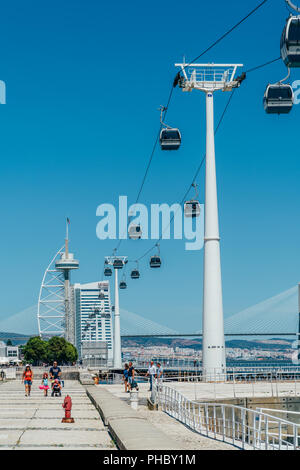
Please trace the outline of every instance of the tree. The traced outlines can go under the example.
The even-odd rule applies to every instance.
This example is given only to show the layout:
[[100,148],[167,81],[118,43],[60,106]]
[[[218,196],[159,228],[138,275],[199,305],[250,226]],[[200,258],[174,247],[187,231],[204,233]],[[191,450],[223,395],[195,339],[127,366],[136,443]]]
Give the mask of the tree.
[[78,358],[77,349],[70,343],[65,340],[65,338],[55,336],[48,340],[50,341],[45,341],[38,337],[31,337],[24,347],[23,352],[25,360],[29,363],[34,365],[38,365],[44,362],[52,362],[56,361],[60,364],[63,364],[75,362]]
[[7,346],[12,346],[13,344],[11,340],[9,338],[6,343]]
[[30,338],[24,347],[23,354],[24,352],[24,357],[26,361],[34,365],[38,365],[45,361],[47,357],[47,343],[44,341],[38,336],[39,337],[34,337]]
[[78,353],[77,350],[73,344],[69,343],[67,343],[66,350],[66,361],[69,362],[73,363],[73,362],[77,361],[78,357]]
[[61,364],[77,361],[78,355],[76,348],[70,343],[65,340],[65,338],[55,336],[50,339],[47,343],[47,356],[48,362],[56,361]]

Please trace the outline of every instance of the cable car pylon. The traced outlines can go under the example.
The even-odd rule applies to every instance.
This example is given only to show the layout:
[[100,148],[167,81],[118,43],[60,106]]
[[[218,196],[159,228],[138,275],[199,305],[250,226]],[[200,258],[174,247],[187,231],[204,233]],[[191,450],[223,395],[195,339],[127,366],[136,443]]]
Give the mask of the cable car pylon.
[[192,64],[180,63],[174,65],[181,68],[182,78],[178,83],[181,89],[186,92],[190,92],[195,89],[204,92],[206,96],[206,160],[205,191],[205,227],[204,250],[204,274],[203,297],[203,344],[202,348],[203,356],[202,362],[203,370],[203,380],[208,381],[217,381],[224,380],[226,376],[226,367],[222,291],[219,224],[218,217],[217,185],[216,176],[214,126],[214,93],[219,90],[230,91],[240,86],[246,75],[235,78],[237,68],[244,66],[240,64]]
[[116,250],[115,248],[113,255],[105,258],[105,264],[113,267],[115,275],[115,288],[114,311],[114,330],[113,353],[113,363],[115,369],[122,369],[121,344],[120,316],[119,301],[119,294],[118,271],[126,265],[128,261],[126,256],[116,256]]

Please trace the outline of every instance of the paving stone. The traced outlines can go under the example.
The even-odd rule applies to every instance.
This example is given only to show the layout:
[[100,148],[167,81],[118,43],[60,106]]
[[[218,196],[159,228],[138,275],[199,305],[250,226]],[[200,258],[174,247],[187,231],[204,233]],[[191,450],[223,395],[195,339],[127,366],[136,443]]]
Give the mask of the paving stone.
[[[35,419],[31,420],[29,425],[30,429],[72,429],[95,429],[104,430],[105,427],[102,421],[98,415],[98,419],[94,418],[95,419],[80,419],[76,418],[74,423],[62,423],[60,419]],[[75,416],[73,413],[73,417]]]
[[[116,448],[98,412],[87,396],[84,387],[78,384],[66,382],[62,397],[44,397],[39,390],[32,391],[31,397],[24,397],[24,386],[19,382],[1,384],[0,403],[0,450],[50,449],[55,450],[63,449],[76,450],[82,449],[99,450],[104,449],[111,450]],[[64,415],[64,411],[62,407],[63,399],[66,394],[71,395],[73,404],[72,413],[76,423],[62,423],[61,420]]]
[[[62,418],[64,414],[62,407],[58,408],[60,409],[51,410],[45,409],[40,409],[36,412],[35,417],[38,418]],[[85,409],[73,410],[72,408],[72,415],[75,419],[78,418],[96,418],[101,419],[99,414],[95,409]]]
[[22,434],[23,430],[1,430],[0,433],[0,450],[2,446],[12,446],[17,444]]
[[[26,428],[31,421],[30,419],[14,419],[8,418],[8,419],[0,417],[0,433],[2,433],[2,429],[22,429]],[[4,430],[3,433],[5,434]]]
[[69,430],[63,429],[65,430],[26,430],[22,436],[20,441],[20,445],[48,446],[50,445],[61,446],[84,445],[89,446],[96,445],[105,447],[109,447],[111,442],[111,438],[107,432],[108,431],[80,430],[75,430],[71,428]]

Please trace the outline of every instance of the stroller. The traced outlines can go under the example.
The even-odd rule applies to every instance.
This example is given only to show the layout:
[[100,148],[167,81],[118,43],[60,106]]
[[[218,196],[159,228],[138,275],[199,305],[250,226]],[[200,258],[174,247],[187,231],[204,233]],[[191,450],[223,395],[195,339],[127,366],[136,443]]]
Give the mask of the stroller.
[[52,397],[57,396],[61,397],[61,385],[57,378],[56,378],[52,384],[52,391],[51,395]]

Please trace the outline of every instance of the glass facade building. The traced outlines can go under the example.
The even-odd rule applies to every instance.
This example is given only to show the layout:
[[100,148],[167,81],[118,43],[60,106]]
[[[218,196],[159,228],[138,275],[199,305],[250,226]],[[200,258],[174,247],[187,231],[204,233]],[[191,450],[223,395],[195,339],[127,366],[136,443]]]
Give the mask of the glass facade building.
[[109,281],[101,281],[84,284],[74,284],[72,287],[72,300],[74,304],[75,318],[75,343],[80,359],[82,359],[82,347],[88,343],[99,342],[107,342],[108,363],[111,363],[113,358],[113,341],[112,318]]

